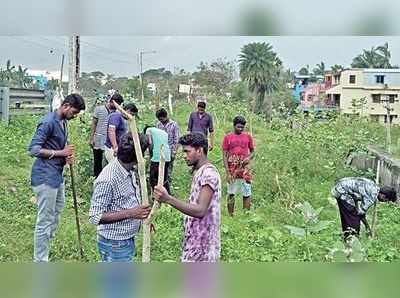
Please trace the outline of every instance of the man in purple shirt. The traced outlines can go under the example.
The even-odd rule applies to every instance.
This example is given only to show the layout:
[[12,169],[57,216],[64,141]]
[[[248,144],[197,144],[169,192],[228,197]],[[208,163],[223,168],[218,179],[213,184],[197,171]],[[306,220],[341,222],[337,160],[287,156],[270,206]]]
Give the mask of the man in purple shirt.
[[171,160],[169,164],[168,171],[168,177],[170,186],[172,181],[171,181],[173,166],[173,162],[174,162],[178,144],[180,132],[178,124],[174,120],[169,119],[167,111],[163,107],[156,112],[156,116],[158,120],[156,127],[160,129],[165,131],[168,135],[168,144],[171,151]]
[[207,137],[208,136],[208,132],[210,132],[210,136],[209,151],[213,150],[214,144],[214,133],[213,120],[211,114],[205,112],[206,107],[206,103],[204,102],[199,102],[197,105],[197,110],[196,112],[192,112],[189,118],[188,123],[188,132],[192,133],[199,132],[201,133]]

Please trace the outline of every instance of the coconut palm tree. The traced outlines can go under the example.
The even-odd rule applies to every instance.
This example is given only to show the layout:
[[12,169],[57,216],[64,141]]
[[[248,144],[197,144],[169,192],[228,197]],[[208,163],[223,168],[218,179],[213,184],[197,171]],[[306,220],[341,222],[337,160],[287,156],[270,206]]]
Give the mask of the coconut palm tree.
[[313,74],[316,75],[322,75],[322,77],[325,73],[325,66],[324,62],[320,61],[322,62],[318,64],[316,64],[316,68],[313,69]]
[[239,55],[239,64],[240,76],[242,80],[247,82],[249,90],[256,93],[256,99],[254,107],[254,110],[259,113],[264,110],[267,120],[270,121],[272,117],[272,102],[270,97],[265,101],[265,95],[269,95],[277,88],[280,83],[280,74],[282,67],[282,63],[273,50],[271,45],[265,42],[261,43],[257,42],[258,43],[250,43],[246,45],[241,49],[241,53]]

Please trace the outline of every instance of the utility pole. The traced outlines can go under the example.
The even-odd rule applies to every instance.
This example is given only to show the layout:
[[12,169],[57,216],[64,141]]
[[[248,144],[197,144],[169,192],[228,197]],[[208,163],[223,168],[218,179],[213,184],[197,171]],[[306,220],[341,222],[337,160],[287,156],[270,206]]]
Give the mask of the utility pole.
[[79,88],[80,63],[80,40],[79,36],[72,36],[69,40],[69,77],[68,94],[75,93],[77,93]]
[[143,55],[145,54],[156,53],[156,51],[152,50],[154,51],[140,51],[139,54],[139,62],[140,72],[139,77],[140,75],[141,94],[141,101],[144,102],[144,94],[143,77],[142,78],[143,70]]
[[[384,105],[385,110],[386,108],[386,140],[385,145],[386,149],[389,154],[391,153],[391,123],[390,112],[394,110],[390,105],[390,96],[388,95],[384,95],[381,97],[381,101]],[[393,102],[399,101],[394,99],[393,98]]]

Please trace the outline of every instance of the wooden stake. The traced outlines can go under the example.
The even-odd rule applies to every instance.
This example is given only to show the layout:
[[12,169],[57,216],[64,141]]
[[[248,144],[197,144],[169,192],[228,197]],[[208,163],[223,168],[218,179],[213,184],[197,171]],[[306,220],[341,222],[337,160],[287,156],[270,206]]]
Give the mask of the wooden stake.
[[[373,239],[375,235],[375,228],[374,230],[377,220],[377,202],[375,202],[374,207],[373,213],[373,217],[371,225],[371,235]],[[376,179],[375,181],[377,185],[379,184],[380,176],[380,172],[381,162],[378,158],[377,165]]]
[[[147,190],[147,184],[145,170],[145,160],[144,160],[140,144],[139,136],[137,130],[136,122],[135,117],[126,112],[125,110],[114,101],[113,102],[118,111],[120,111],[128,120],[134,142],[135,149],[138,166],[139,177],[140,181],[141,195],[142,205],[149,205]],[[142,262],[150,262],[150,224],[145,221],[143,223],[143,239],[142,258]]]
[[73,200],[75,215],[77,230],[78,238],[78,242],[80,254],[80,257],[81,261],[84,261],[84,255],[82,243],[81,239],[81,235],[80,224],[78,214],[78,206],[77,201],[75,184],[74,179],[74,173],[73,166],[72,164],[68,167],[70,167],[71,185],[72,189]]

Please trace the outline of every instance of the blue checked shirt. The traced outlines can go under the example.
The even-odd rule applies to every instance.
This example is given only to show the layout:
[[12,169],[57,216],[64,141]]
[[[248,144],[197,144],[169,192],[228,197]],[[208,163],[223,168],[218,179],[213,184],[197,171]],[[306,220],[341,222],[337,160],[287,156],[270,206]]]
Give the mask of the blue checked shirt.
[[140,228],[141,220],[135,219],[127,219],[117,222],[109,224],[99,224],[100,220],[103,214],[109,212],[115,212],[133,208],[140,205],[140,190],[136,182],[135,174],[133,171],[129,172],[125,169],[117,159],[106,166],[95,181],[89,214],[89,222],[97,226],[97,233],[104,238],[114,240],[124,240],[134,237]]
[[377,201],[377,197],[380,189],[372,180],[364,178],[350,177],[340,179],[334,187],[331,192],[332,196],[338,199],[340,199],[353,206],[356,207],[356,201],[360,201],[360,210],[356,211],[361,215],[365,214],[370,207]]

